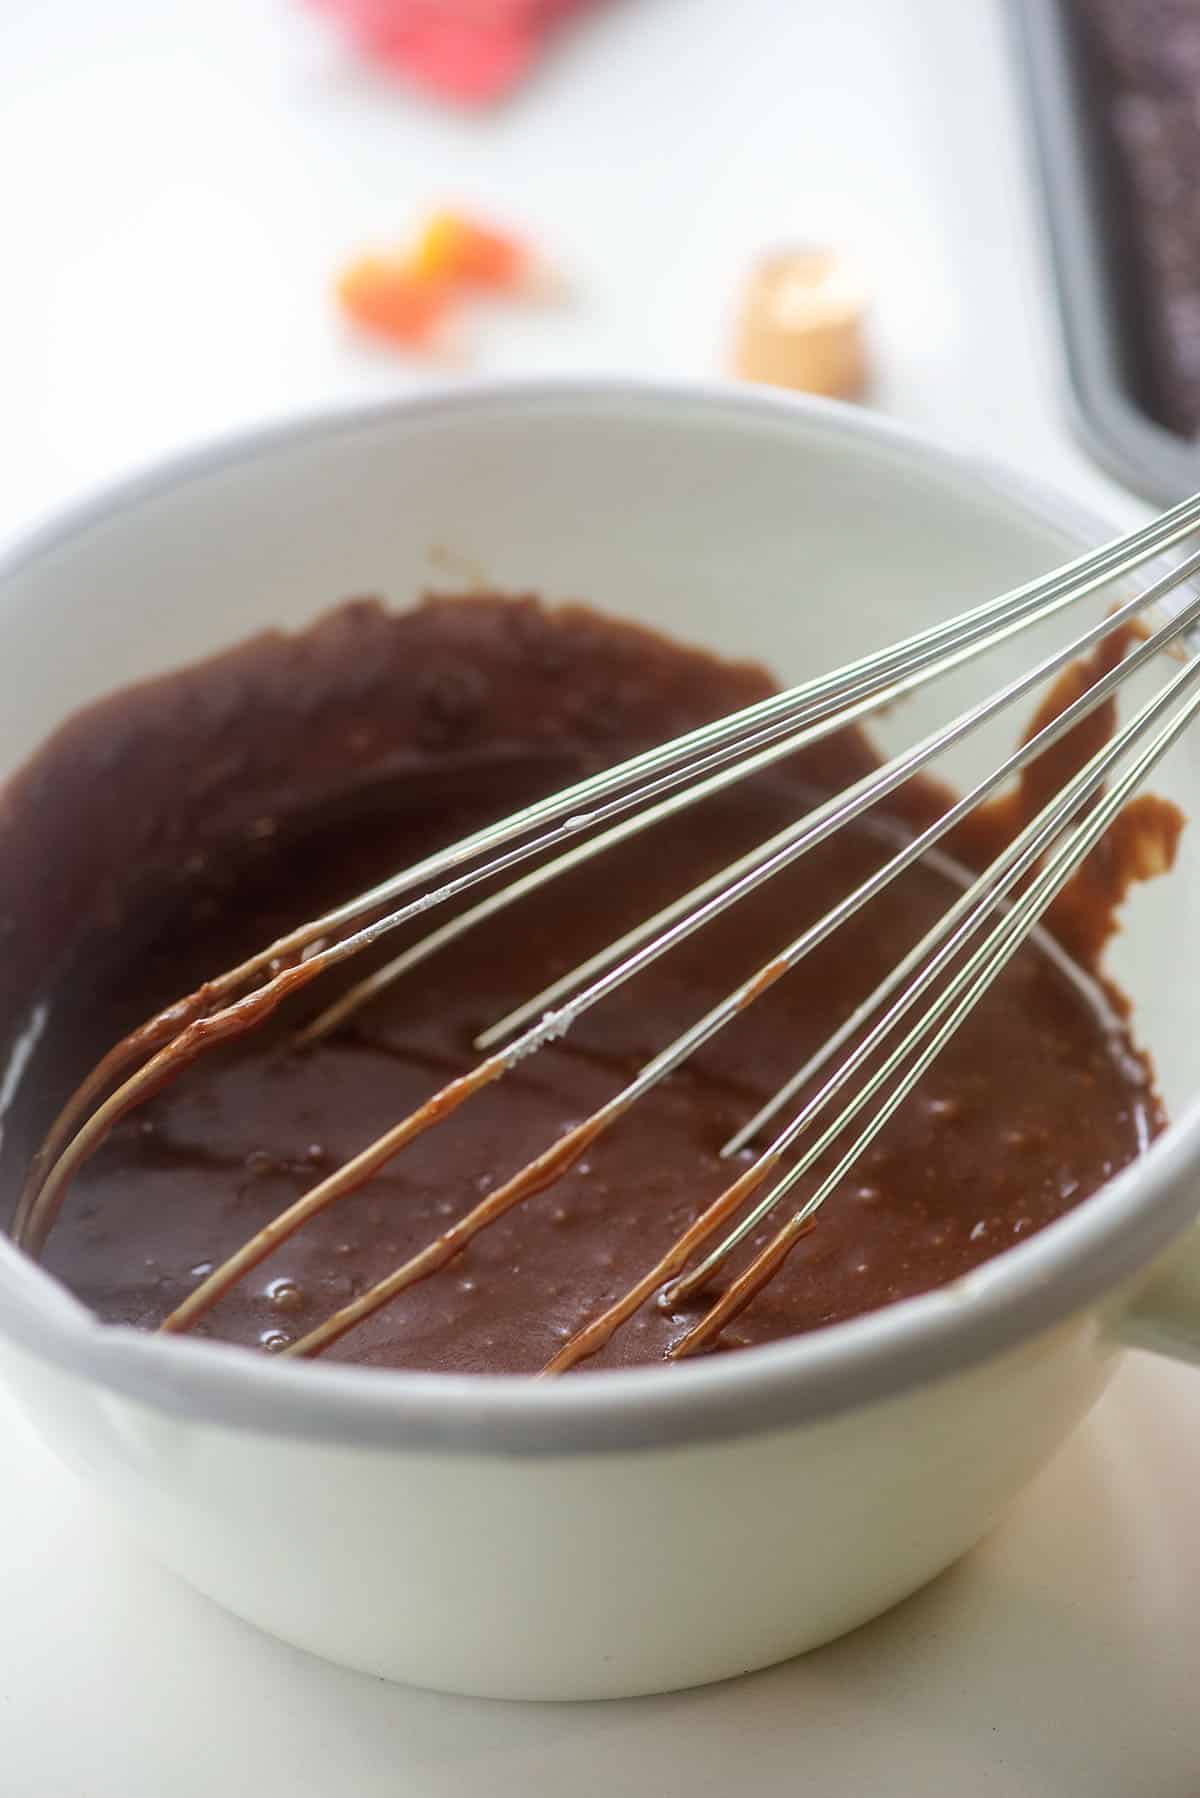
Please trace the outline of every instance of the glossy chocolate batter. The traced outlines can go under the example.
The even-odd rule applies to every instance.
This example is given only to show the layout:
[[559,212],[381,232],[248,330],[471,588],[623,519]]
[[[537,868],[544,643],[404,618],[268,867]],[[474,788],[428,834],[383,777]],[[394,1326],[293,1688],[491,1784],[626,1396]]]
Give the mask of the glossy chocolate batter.
[[[0,1186],[8,1212],[35,1144],[74,1083],[113,1041],[155,1009],[299,921],[524,800],[771,690],[760,668],[725,664],[583,611],[486,597],[392,615],[370,602],[345,606],[300,637],[271,636],[93,707],[60,730],[0,801],[0,1017],[13,1022],[0,1101]],[[249,1039],[205,1058],[123,1124],[74,1181],[45,1263],[103,1317],[153,1328],[225,1255],[328,1171],[473,1062],[472,1036],[558,973],[872,764],[866,740],[848,732],[559,881],[415,971],[317,1048],[296,1050],[295,1029],[370,962],[316,983]],[[1163,1121],[1145,1060],[1134,1049],[1114,997],[1052,950],[1026,944],[772,1283],[724,1332],[725,1349],[806,1331],[950,1281],[1060,1216],[1133,1158]],[[532,1371],[641,1273],[737,1172],[717,1157],[722,1140],[819,1045],[960,890],[944,870],[914,868],[595,1144],[558,1183],[494,1224],[453,1263],[344,1337],[329,1355],[362,1363],[431,1369]],[[589,1014],[570,1035],[479,1096],[281,1248],[198,1326],[199,1333],[279,1349],[387,1272],[615,1091],[642,1062],[863,878],[943,797],[913,782],[888,821],[848,829]],[[658,1361],[702,1307],[670,1313],[649,1302],[586,1367]]]

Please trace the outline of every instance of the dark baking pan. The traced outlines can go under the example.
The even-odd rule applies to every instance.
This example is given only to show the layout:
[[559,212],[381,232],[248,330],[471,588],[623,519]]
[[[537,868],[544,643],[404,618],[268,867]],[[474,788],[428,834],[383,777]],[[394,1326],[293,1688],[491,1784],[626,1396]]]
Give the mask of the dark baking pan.
[[1138,293],[1138,259],[1129,238],[1129,210],[1070,0],[1007,0],[1057,297],[1075,433],[1095,459],[1130,488],[1157,502],[1169,503],[1200,489],[1200,444],[1156,418],[1143,306]]

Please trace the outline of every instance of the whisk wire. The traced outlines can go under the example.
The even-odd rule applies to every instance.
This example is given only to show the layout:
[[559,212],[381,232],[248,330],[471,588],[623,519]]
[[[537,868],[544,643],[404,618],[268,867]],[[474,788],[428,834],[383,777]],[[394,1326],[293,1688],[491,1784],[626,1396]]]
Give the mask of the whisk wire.
[[[1035,758],[1108,697],[1122,679],[1188,629],[1200,616],[1198,597],[1009,756],[1000,767],[779,954],[756,971],[642,1067],[627,1086],[581,1127],[589,1144],[668,1074],[694,1053],[931,846],[1009,774]],[[913,954],[927,953],[937,934],[949,930],[960,915],[1008,873],[1009,886],[1026,871],[1074,808],[1093,791],[1137,735],[1158,717],[1178,684],[1194,678],[1196,669],[1190,662],[1167,690],[1151,699],[1120,736],[1089,762],[983,875]],[[424,1250],[285,1351],[301,1355],[318,1352],[400,1294],[430,1265]],[[467,1214],[453,1232],[455,1254],[484,1226],[541,1187],[529,1171],[542,1165],[540,1157]],[[777,1203],[777,1193],[755,1208],[752,1223],[739,1225],[718,1254],[720,1260]],[[1084,638],[1103,637],[1122,621],[1123,607]],[[769,1151],[772,1166],[799,1131],[794,1125]],[[939,961],[904,1005],[909,1010],[943,964]],[[676,1293],[694,1290],[700,1283],[691,1276],[676,1283]],[[846,1071],[821,1097],[825,1103],[850,1076]],[[804,1172],[827,1146],[823,1137],[819,1149],[804,1159]],[[1131,608],[1160,596],[1158,583]],[[977,929],[987,912],[984,906],[969,925]],[[858,1101],[858,1109],[877,1089],[872,1085]],[[790,854],[795,845],[785,841],[780,852]],[[834,1139],[844,1126],[844,1120],[832,1130]],[[704,1267],[718,1264],[716,1251]],[[779,834],[788,840],[796,825]],[[1090,646],[1081,638],[1073,651]],[[1200,553],[1192,563],[1200,569]]]
[[[258,1025],[285,998],[409,922],[533,860],[536,865],[459,912],[324,1008],[298,1039],[315,1042],[412,967],[494,914],[620,843],[938,679],[1122,578],[1200,528],[1200,495],[1142,528],[958,616],[585,778],[461,839],[304,924],[162,1011],[113,1048],[62,1109],[30,1171],[12,1233],[34,1255],[41,1253],[73,1176],[118,1121],[208,1049]],[[1116,817],[1125,800],[1200,708],[1200,664],[1191,660],[1064,785],[826,1042],[724,1147],[737,1152],[845,1051],[824,1085],[622,1298],[580,1329],[547,1364],[556,1373],[594,1351],[665,1280],[664,1304],[695,1296],[863,1114],[869,1116],[834,1167],[671,1351],[683,1357],[706,1345],[766,1282]],[[370,1179],[409,1143],[570,1028],[595,1005],[904,784],[964,737],[1200,573],[1197,551],[1025,671],[666,905],[492,1024],[476,1045],[490,1053],[297,1199],[202,1281],[161,1326],[184,1331],[314,1216]],[[878,869],[651,1058],[615,1096],[504,1182],[426,1247],[285,1351],[313,1355],[449,1260],[502,1214],[560,1178],[588,1144],[967,817],[991,792],[1072,730],[1140,667],[1200,622],[1200,597],[1193,597]],[[834,1116],[789,1164],[799,1140],[849,1087]],[[1105,783],[1155,726],[1159,730],[1105,790]],[[693,1266],[692,1257],[724,1226],[722,1239]],[[770,1190],[746,1206],[772,1174]]]
[[[790,715],[743,740],[735,750],[724,749],[639,792],[637,815],[548,862],[455,917],[347,991],[306,1026],[299,1040],[310,1044],[336,1028],[397,979],[489,917],[602,852],[731,785],[940,679],[1021,631],[1086,597],[1114,578],[1113,564],[1125,573],[1157,551],[1144,544],[1134,554],[1116,558],[1103,553],[1078,559],[1085,578],[1069,578],[1070,570],[1031,583],[961,619],[914,636],[887,654],[903,660],[904,675],[881,686],[885,666],[883,657],[869,657],[853,667],[865,670],[859,685],[848,684],[833,705],[820,701],[821,680],[790,691],[795,697],[810,694],[814,722],[806,729],[778,740],[797,720]],[[682,913],[694,896],[688,893],[542,990],[476,1037],[475,1048],[489,1050],[537,1015]],[[1148,539],[1160,547],[1196,528],[1200,510],[1185,504],[1167,537]],[[1171,572],[1131,609],[1144,609],[1183,578]],[[911,670],[911,657],[930,653],[933,640],[944,638],[953,644],[949,650]],[[629,806],[626,799],[587,815],[588,827]],[[677,787],[681,778],[695,783],[654,805],[645,804],[656,792]],[[703,782],[695,778],[714,763],[722,770]],[[476,878],[491,878],[502,869],[492,862]],[[389,920],[390,929],[408,920],[411,910]],[[536,855],[546,845],[540,841],[521,854]],[[746,753],[765,740],[768,746],[755,755]],[[1065,655],[1081,653],[1077,643]],[[739,715],[749,718],[758,707]]]
[[[1095,794],[1133,744],[1198,680],[1200,665],[1189,663],[1165,690],[1150,699],[1119,737],[1095,755],[977,879],[859,1008],[860,1025],[876,1012],[896,988],[899,968],[908,974],[925,962],[916,979],[818,1092],[771,1143],[769,1153],[779,1159],[885,1041],[996,908],[1031,869],[1085,801]],[[665,1296],[672,1302],[697,1292],[741,1242],[808,1171],[889,1076],[890,1066],[879,1070],[854,1097],[829,1130],[721,1243]],[[909,1047],[930,1030],[989,955],[986,943],[933,1001],[907,1039]],[[1076,867],[1093,840],[1087,837],[1068,869]],[[1134,786],[1150,764],[1137,763],[1133,777]],[[1007,915],[1023,916],[1019,905],[1010,905]],[[1151,744],[1152,761],[1164,750]]]
[[[859,1008],[854,1019],[861,1028],[912,970],[926,965],[893,1008],[750,1167],[739,1176],[687,1232],[689,1251],[702,1243],[764,1180],[794,1143],[877,1050],[1022,877],[1135,742],[1200,675],[1200,666],[1189,663],[1170,685],[1150,699],[1116,740],[1097,753],[981,874]],[[771,1213],[788,1190],[821,1158],[894,1070],[892,1062],[877,1073],[775,1188],[751,1210],[693,1270],[674,1278],[661,1295],[661,1304],[668,1309],[699,1293],[736,1247]],[[585,1325],[552,1359],[546,1371],[563,1371],[599,1348],[627,1317],[676,1270],[678,1244],[595,1322]],[[936,1023],[980,963],[977,957],[938,1000],[908,1044],[919,1042],[920,1032]],[[1099,703],[1092,688],[1046,730],[1061,736],[1064,718],[1076,722],[1086,702]],[[895,859],[909,865],[919,838]],[[1045,749],[1045,732],[1039,732],[1026,748]],[[800,938],[780,959],[788,959],[803,944]],[[1182,615],[1177,628],[1187,628]]]
[[[761,1289],[824,1204],[851,1171],[972,1010],[1085,857],[1098,842],[1128,798],[1200,708],[1200,692],[1189,701],[1071,835],[970,960],[952,988],[959,1001],[947,1012],[949,1001],[944,995],[897,1047],[871,1084],[873,1091],[909,1060],[893,1087],[847,1151],[810,1196],[692,1328],[668,1352],[672,1359],[684,1358],[713,1340]],[[772,1209],[808,1170],[815,1155],[783,1176],[768,1196]],[[858,1109],[855,1100],[846,1118],[837,1121],[837,1135]]]

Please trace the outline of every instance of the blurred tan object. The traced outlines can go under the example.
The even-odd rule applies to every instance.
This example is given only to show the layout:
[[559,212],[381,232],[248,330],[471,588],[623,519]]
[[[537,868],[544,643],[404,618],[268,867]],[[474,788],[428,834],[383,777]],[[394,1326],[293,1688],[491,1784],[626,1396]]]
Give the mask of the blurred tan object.
[[868,373],[864,328],[867,295],[864,284],[854,267],[837,252],[812,249],[772,253],[757,264],[747,285],[737,326],[734,350],[734,373],[748,380],[848,399],[858,398],[866,388]]

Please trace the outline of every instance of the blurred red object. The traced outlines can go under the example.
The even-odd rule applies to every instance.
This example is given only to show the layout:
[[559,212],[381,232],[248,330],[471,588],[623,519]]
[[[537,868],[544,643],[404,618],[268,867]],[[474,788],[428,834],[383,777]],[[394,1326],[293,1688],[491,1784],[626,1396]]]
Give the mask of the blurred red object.
[[599,0],[313,0],[314,4],[338,19],[362,52],[446,98],[479,105],[501,97],[524,75],[551,29],[567,17],[597,4]]

